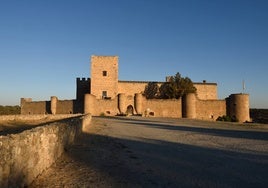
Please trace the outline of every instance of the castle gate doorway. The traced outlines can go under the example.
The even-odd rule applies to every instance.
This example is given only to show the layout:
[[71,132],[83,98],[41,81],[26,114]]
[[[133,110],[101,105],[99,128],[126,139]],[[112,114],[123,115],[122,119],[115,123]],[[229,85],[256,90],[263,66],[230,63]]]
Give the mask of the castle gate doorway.
[[129,105],[127,108],[127,110],[126,114],[129,115],[133,115],[134,113],[134,109],[132,105]]

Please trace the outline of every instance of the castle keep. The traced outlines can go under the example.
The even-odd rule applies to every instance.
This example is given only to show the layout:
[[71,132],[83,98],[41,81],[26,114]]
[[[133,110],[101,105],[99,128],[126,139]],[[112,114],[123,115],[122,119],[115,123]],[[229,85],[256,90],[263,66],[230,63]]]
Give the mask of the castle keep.
[[[50,101],[34,101],[30,98],[21,98],[21,114],[59,114],[82,113],[89,113],[94,116],[105,115],[113,116],[118,115],[136,115],[162,117],[184,118],[188,118],[210,120],[215,120],[220,116],[227,115],[231,117],[235,117],[241,122],[249,121],[249,94],[232,94],[227,98],[223,100],[219,100],[217,96],[217,84],[204,81],[199,83],[193,83],[198,92],[188,94],[179,99],[146,99],[143,95],[146,85],[150,82],[146,81],[123,81],[118,79],[118,56],[91,56],[91,78],[77,78],[76,82],[77,86],[76,93],[76,99],[70,100],[60,100],[56,97],[52,96]],[[157,82],[160,84],[164,82]]]

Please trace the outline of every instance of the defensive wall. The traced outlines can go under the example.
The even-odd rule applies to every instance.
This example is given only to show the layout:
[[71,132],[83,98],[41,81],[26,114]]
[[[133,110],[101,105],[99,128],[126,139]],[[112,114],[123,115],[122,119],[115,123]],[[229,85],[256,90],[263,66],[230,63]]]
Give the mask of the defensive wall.
[[[87,100],[83,101],[79,100],[60,100],[56,97],[52,96],[50,101],[34,101],[30,98],[21,98],[21,114],[63,114],[82,113],[86,112],[96,116],[104,114],[105,115],[111,115],[126,114],[127,108],[129,106],[133,108],[133,114],[143,114],[144,116],[146,110],[151,109],[155,109],[151,113],[155,116],[164,117],[167,115],[166,117],[181,117],[181,103],[179,99],[177,103],[172,103],[178,100],[162,100],[158,99],[146,100],[143,96],[139,103],[135,102],[134,97],[132,92],[139,89],[143,92],[148,82],[132,82],[124,81],[123,83],[119,81],[119,85],[123,85],[124,92],[131,91],[127,93],[123,93],[119,94],[117,98],[111,99],[98,99],[92,95],[91,96],[92,100]],[[135,112],[136,106],[141,106],[144,108],[139,112]],[[84,108],[91,109],[89,110],[84,110]],[[174,106],[177,106],[176,111]],[[78,108],[80,110],[74,110]],[[85,81],[87,79],[82,79]]]
[[196,103],[196,116],[198,119],[209,120],[215,120],[220,116],[227,115],[226,108],[226,101],[224,100],[197,100]]
[[160,117],[187,118],[209,120],[216,120],[219,116],[228,115],[231,117],[236,117],[240,123],[241,122],[250,121],[249,113],[248,109],[249,101],[247,94],[233,94],[229,96],[226,100],[202,100],[198,99],[197,95],[193,93],[189,94],[185,96],[181,99],[147,99],[141,94],[137,94],[133,97],[123,93],[118,95],[118,97],[114,99],[97,99],[94,95],[90,94],[86,94],[85,99],[85,106],[84,113],[89,113],[95,116],[104,115],[132,115],[151,116]]
[[[194,93],[186,95],[180,99],[146,99],[141,93],[137,93],[133,96],[121,92],[115,99],[99,99],[95,96],[91,94],[86,94],[83,105],[85,109],[80,109],[80,113],[89,113],[95,116],[105,115],[109,116],[122,115],[134,115],[149,116],[162,117],[187,118],[209,120],[215,120],[220,116],[228,115],[228,116],[236,118],[240,122],[250,121],[249,112],[249,94],[233,94],[224,100],[220,100],[212,99],[202,100]],[[30,102],[32,101],[22,99],[24,106],[28,106],[21,112],[27,114],[32,114],[40,112],[40,114],[73,114],[73,101],[63,100],[58,100],[57,97],[51,97],[51,101],[47,101],[44,103],[49,104],[50,108],[49,111],[47,107],[41,106],[44,109],[35,111],[33,110],[40,108],[40,106],[33,106],[36,105],[42,104],[42,102]],[[25,110],[28,108],[29,111]]]
[[42,114],[72,114],[83,113],[84,103],[84,101],[76,100],[59,100],[56,96],[52,96],[50,101],[34,101],[33,102],[31,98],[21,98],[21,114],[23,115]]
[[[202,100],[214,100],[218,99],[217,88],[217,84],[215,83],[206,83],[206,81],[202,81],[204,82],[198,82],[194,83],[194,87],[196,87],[197,91],[197,97]],[[124,93],[127,95],[132,95],[136,93],[144,93],[145,87],[148,85],[149,81],[124,81],[120,80],[119,82],[118,80],[118,93]],[[156,82],[159,86],[159,87],[165,82]]]
[[217,86],[217,84],[215,83],[208,83],[204,80],[203,82],[198,82],[194,83],[194,86],[197,90],[197,95],[198,99],[203,100],[214,100],[218,99]]
[[146,85],[150,82],[142,81],[119,81],[118,86],[118,93],[123,93],[127,95],[128,97],[129,95],[133,96],[133,94],[138,93],[143,93],[145,89]]
[[[196,94],[190,94],[178,100],[164,100],[158,99],[150,100],[146,99],[142,96],[149,81],[122,81],[118,80],[118,56],[97,56],[93,55],[91,58],[91,78],[77,78],[76,100],[58,100],[57,97],[51,97],[51,101],[40,101],[34,102],[29,99],[21,98],[21,114],[61,114],[84,113],[90,113],[93,115],[106,115],[129,114],[148,115],[160,117],[193,118],[209,120],[215,120],[220,116],[226,115],[237,118],[241,122],[250,121],[249,114],[249,98],[247,94],[233,94],[224,100],[218,100],[216,83],[207,83],[206,81],[193,83],[197,90],[196,89]],[[159,86],[166,82],[156,82]],[[166,77],[166,81],[169,81],[170,77]]]
[[[0,187],[26,187],[39,175],[46,169],[52,165],[75,140],[82,130],[85,130],[91,119],[91,116],[85,115],[62,120],[42,126],[37,127],[29,130],[24,131],[18,134],[12,134],[5,136],[0,136]],[[16,118],[19,119],[28,119],[24,116],[22,117],[14,116],[10,117],[4,116],[4,120]],[[34,115],[28,117],[36,119],[44,118],[44,116],[37,115],[35,118]],[[56,119],[63,116],[56,117],[53,115]]]

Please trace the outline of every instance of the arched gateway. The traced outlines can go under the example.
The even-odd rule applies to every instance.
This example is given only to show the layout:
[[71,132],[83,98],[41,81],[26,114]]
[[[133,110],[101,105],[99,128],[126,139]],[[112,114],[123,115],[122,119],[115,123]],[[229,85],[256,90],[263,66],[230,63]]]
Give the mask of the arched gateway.
[[128,115],[133,115],[134,113],[134,109],[132,105],[128,105],[126,113]]

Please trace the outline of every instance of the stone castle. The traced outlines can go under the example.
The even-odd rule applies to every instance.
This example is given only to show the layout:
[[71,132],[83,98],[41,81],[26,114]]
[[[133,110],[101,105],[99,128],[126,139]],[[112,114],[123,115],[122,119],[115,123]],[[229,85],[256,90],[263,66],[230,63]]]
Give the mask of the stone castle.
[[[21,98],[21,114],[61,114],[84,113],[89,113],[94,116],[105,115],[111,116],[120,115],[136,115],[160,117],[187,118],[210,120],[215,120],[220,116],[227,115],[235,118],[240,122],[250,121],[249,112],[249,94],[232,94],[225,99],[219,100],[217,96],[217,83],[207,83],[206,81],[193,83],[198,92],[188,94],[179,99],[146,99],[143,95],[146,85],[150,82],[146,81],[123,81],[118,79],[118,56],[92,56],[91,58],[91,78],[76,78],[77,89],[76,90],[76,99],[70,100],[60,100],[56,97],[52,96],[50,101],[34,101],[30,98]],[[157,82],[160,84],[164,82]]]

